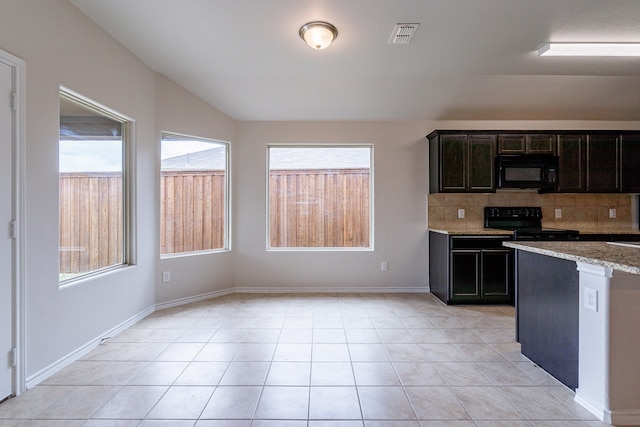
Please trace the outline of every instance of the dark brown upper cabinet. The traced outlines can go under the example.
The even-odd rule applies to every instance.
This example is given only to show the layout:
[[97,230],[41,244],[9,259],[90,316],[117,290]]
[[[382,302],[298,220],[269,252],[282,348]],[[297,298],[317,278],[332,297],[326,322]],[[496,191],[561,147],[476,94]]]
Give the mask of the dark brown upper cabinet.
[[621,135],[620,157],[621,161],[621,184],[620,182],[621,191],[627,193],[640,193],[640,134]]
[[466,135],[442,135],[439,147],[440,158],[438,162],[440,166],[440,174],[436,177],[436,181],[439,181],[439,191],[468,191],[467,182],[468,171],[466,166],[468,162],[468,158],[467,139]]
[[556,154],[556,135],[547,133],[525,134],[502,134],[498,135],[498,154]]
[[558,170],[559,174],[558,185],[558,192],[586,192],[586,148],[587,134],[562,134],[557,136],[558,142],[557,152],[559,157],[559,163]]
[[640,134],[598,132],[591,134],[558,134],[559,173],[559,192],[583,192],[600,193],[623,192],[627,193],[640,192]]
[[429,135],[430,147],[430,192],[495,192],[494,167],[496,152],[496,135],[486,134],[476,134],[436,132]]
[[496,147],[496,137],[493,135],[468,135],[467,140],[469,154],[468,171],[469,169],[468,187],[470,191],[487,192],[491,192],[495,191],[495,175],[494,171],[495,167]]
[[598,193],[616,192],[620,191],[620,182],[619,178],[620,174],[619,154],[620,134],[589,134],[587,141],[587,174],[586,186],[587,192]]
[[559,172],[558,193],[588,193],[640,193],[640,131],[522,131],[443,131],[437,130],[428,135],[430,146],[430,192],[495,192],[495,155],[500,154],[557,154],[559,158]]

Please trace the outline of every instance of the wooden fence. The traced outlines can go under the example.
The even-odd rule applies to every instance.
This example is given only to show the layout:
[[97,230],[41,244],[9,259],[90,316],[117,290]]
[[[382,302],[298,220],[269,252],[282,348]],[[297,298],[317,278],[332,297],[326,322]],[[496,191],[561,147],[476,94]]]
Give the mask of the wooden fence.
[[60,207],[60,274],[83,273],[118,264],[123,262],[122,221],[122,177],[120,172],[102,172],[98,173],[61,173],[59,183]]
[[[122,203],[122,179],[120,173],[60,173],[60,274],[74,274],[88,272],[123,262],[122,222],[123,218]],[[225,171],[201,171],[175,172],[162,172],[161,187],[161,254],[224,248],[225,244],[224,237],[224,205]]]
[[270,170],[270,247],[368,247],[370,243],[370,210],[369,169],[324,169],[312,170]]
[[209,170],[207,171],[163,171],[161,182],[161,253],[166,254],[217,249],[225,247],[225,182],[225,170]]
[[[270,172],[270,247],[368,247],[370,243],[370,220],[369,169],[274,170]],[[122,178],[120,173],[61,173],[60,181],[60,273],[75,274],[96,270],[123,262],[122,221]],[[224,228],[225,220],[224,202],[226,185],[224,171],[164,171],[161,180],[161,253],[166,254],[224,248],[225,244]]]

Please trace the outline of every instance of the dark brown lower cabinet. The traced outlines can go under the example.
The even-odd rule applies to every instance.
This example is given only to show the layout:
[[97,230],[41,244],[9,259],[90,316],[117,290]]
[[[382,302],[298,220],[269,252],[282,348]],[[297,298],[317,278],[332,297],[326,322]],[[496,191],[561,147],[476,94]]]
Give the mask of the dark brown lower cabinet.
[[[512,255],[511,249],[475,249],[451,250],[451,287],[450,302],[466,303],[473,302],[479,302],[494,303],[511,301],[510,280],[511,273]],[[480,247],[483,242],[477,242]]]
[[513,250],[502,246],[503,241],[510,240],[510,236],[451,236],[438,233],[430,232],[430,284],[431,292],[447,304],[466,303],[472,303],[513,304]]
[[575,390],[578,385],[579,291],[579,276],[575,262],[524,251],[516,251],[517,273],[516,331],[522,354],[542,368],[568,387]]

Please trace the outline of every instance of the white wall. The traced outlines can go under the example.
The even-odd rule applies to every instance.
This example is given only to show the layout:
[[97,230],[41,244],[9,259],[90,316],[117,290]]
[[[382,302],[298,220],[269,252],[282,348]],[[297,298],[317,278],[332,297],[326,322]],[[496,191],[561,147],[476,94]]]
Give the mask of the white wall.
[[[155,212],[158,198],[155,189],[156,150],[154,142],[155,74],[65,0],[30,1],[4,0],[0,17],[0,48],[26,60],[26,325],[26,376],[28,382],[56,362],[120,324],[154,305],[156,249],[158,240]],[[137,265],[63,289],[58,286],[58,169],[59,93],[61,85],[133,119],[136,123],[137,160],[135,181],[137,192],[135,206],[137,213]]]
[[[223,114],[164,76],[158,75],[156,97],[157,101],[156,130],[156,141],[160,140],[162,131],[195,136],[229,142],[233,161],[235,157],[235,122]],[[233,286],[233,251],[165,258],[159,260],[156,270],[156,303],[166,303],[212,293],[231,290]],[[161,283],[162,271],[171,271],[171,282]],[[160,175],[160,165],[157,161],[156,176]],[[154,214],[159,225],[159,209]],[[158,245],[156,250],[158,260],[160,250]],[[159,144],[156,158],[160,159]],[[158,182],[156,192],[160,191]],[[235,172],[232,164],[231,173]]]
[[[238,124],[238,139],[235,153],[237,168],[234,179],[236,203],[235,208],[236,234],[235,257],[235,287],[246,290],[256,289],[310,291],[427,290],[427,253],[425,201],[428,190],[426,131],[422,123],[414,122],[391,123],[373,122],[340,122],[322,123],[294,122],[280,123],[247,122]],[[374,145],[374,251],[323,251],[287,252],[266,250],[266,156],[268,143],[365,143]],[[388,261],[388,272],[380,272],[380,261]]]
[[[26,136],[26,295],[26,380],[32,384],[54,372],[86,344],[91,344],[111,330],[162,303],[233,288],[233,253],[227,253],[159,260],[159,177],[160,131],[169,131],[228,141],[235,138],[235,122],[166,78],[154,72],[65,0],[3,0],[0,16],[0,48],[26,60]],[[135,123],[135,195],[135,265],[64,288],[58,286],[58,170],[59,90],[62,86],[132,119]],[[170,286],[161,284],[161,271],[172,270]]]

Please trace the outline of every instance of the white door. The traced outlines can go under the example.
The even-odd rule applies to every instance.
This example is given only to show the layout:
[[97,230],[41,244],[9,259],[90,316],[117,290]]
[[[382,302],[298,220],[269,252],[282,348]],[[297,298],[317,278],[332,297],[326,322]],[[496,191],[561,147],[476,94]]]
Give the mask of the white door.
[[12,365],[13,333],[13,241],[10,230],[10,225],[13,218],[13,198],[12,194],[13,182],[13,113],[11,100],[13,91],[13,68],[0,61],[0,401],[13,394],[13,369]]

